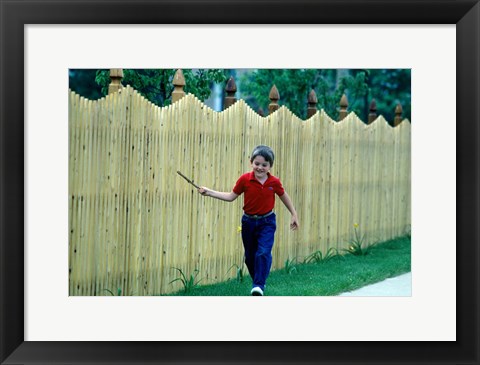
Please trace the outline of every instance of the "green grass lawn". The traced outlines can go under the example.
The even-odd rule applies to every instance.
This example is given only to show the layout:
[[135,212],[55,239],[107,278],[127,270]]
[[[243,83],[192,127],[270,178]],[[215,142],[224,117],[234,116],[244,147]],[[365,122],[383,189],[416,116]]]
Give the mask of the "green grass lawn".
[[[366,255],[356,255],[350,254],[338,255],[323,263],[296,264],[288,270],[284,268],[271,272],[266,285],[265,295],[272,296],[332,296],[349,291],[411,271],[411,240],[408,236],[373,245]],[[211,296],[249,296],[252,282],[245,268],[243,282],[233,279],[222,283],[211,285],[198,285],[188,293],[181,291],[170,295]],[[201,280],[201,273],[197,278]]]

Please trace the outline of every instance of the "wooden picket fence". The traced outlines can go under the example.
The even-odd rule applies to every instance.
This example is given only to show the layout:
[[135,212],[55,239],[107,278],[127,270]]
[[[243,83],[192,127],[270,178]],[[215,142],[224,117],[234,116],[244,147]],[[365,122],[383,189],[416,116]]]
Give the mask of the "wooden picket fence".
[[267,117],[258,116],[243,100],[239,100],[222,112],[215,112],[190,94],[169,106],[160,109],[128,86],[97,101],[88,100],[70,91],[69,101],[69,294],[83,296],[116,294],[119,289],[122,295],[157,295],[179,290],[180,282],[169,283],[179,275],[178,268],[188,275],[198,269],[202,284],[220,282],[236,276],[232,266],[243,264],[243,247],[239,230],[243,197],[228,203],[200,195],[175,172],[179,169],[198,184],[222,191],[230,191],[241,174],[250,170],[249,155],[256,144],[270,145],[277,156],[271,172],[281,179],[298,212],[300,227],[298,231],[289,231],[290,214],[280,201],[276,200],[277,230],[273,256],[273,270],[282,268],[286,259],[302,258],[320,249],[324,254],[330,247],[345,249],[354,237],[354,223],[368,243],[386,240],[405,234],[409,230],[411,219],[411,172],[410,122],[404,121],[393,129],[381,116],[368,126],[352,113],[337,123],[321,110],[304,122],[283,106]]

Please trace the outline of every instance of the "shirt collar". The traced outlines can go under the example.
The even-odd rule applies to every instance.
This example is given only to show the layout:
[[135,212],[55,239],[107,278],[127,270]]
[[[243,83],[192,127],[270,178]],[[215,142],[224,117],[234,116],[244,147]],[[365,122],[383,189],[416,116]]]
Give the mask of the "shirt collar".
[[[252,181],[252,180],[254,181],[258,181],[255,176],[254,171],[251,171],[250,173],[249,180]],[[267,172],[267,180],[265,181],[268,181],[269,180],[271,176],[270,172]]]

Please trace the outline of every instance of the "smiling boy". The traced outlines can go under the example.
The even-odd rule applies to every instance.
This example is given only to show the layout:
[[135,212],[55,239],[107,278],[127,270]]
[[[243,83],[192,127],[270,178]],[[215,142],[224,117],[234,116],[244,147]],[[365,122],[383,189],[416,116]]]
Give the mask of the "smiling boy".
[[285,191],[280,180],[269,172],[274,162],[274,154],[270,146],[260,145],[254,148],[250,158],[252,170],[240,176],[231,192],[219,192],[201,186],[198,190],[200,194],[232,203],[240,195],[244,193],[244,201],[242,221],[242,237],[245,253],[245,262],[253,282],[251,295],[262,296],[265,289],[265,284],[271,268],[272,262],[271,252],[273,247],[276,228],[276,216],[273,211],[276,193],[291,214],[290,228],[295,231],[299,226],[297,214],[289,196]]

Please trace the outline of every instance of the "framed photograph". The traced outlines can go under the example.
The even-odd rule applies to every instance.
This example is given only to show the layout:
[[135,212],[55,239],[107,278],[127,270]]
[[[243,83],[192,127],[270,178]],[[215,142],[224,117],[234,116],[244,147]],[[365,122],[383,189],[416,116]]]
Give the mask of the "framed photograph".
[[[201,1],[98,1],[17,2],[0,0],[2,9],[1,58],[1,175],[0,360],[1,364],[36,363],[142,363],[175,364],[230,363],[234,364],[301,363],[331,364],[419,363],[478,364],[478,233],[478,165],[480,4],[475,0],[457,1],[322,1],[218,2]],[[67,68],[144,67],[246,67],[251,59],[235,55],[244,53],[256,55],[255,67],[311,68],[320,63],[302,59],[300,43],[307,55],[328,58],[328,52],[342,52],[342,56],[325,67],[352,68],[357,65],[382,68],[372,60],[392,59],[385,67],[412,68],[412,131],[414,148],[433,149],[428,158],[413,157],[414,175],[429,177],[422,189],[437,192],[428,198],[413,194],[412,239],[412,269],[422,281],[413,285],[412,300],[408,298],[376,298],[375,308],[383,308],[373,315],[365,298],[301,299],[268,299],[255,306],[243,299],[205,300],[144,298],[140,300],[110,297],[68,298],[68,280],[57,273],[69,270],[65,237],[69,217],[63,213],[64,197],[56,200],[55,195],[67,185],[65,158],[55,159],[68,143],[65,125],[68,101]],[[457,76],[447,70],[425,84],[420,82],[423,68],[412,67],[416,50],[429,50],[440,63],[450,59]],[[412,324],[407,330],[399,326],[419,302],[429,321],[409,317]],[[245,318],[244,308],[269,314],[263,323]],[[134,53],[144,53],[147,60],[138,65],[138,58],[127,58],[129,44]],[[435,261],[440,261],[453,278],[446,283]],[[428,107],[419,103],[430,90],[437,96]],[[363,48],[357,44],[362,27],[370,28]],[[419,337],[419,333],[433,333],[440,322],[438,333],[452,332],[448,335]],[[396,38],[390,28],[383,28],[383,39],[376,25],[390,25],[399,31]],[[85,54],[82,60],[64,62],[69,54]],[[215,55],[207,65],[201,62],[203,52]],[[154,33],[163,44],[162,52],[156,49]],[[447,301],[457,317],[443,310]],[[40,159],[32,158],[32,151],[42,151]],[[329,33],[318,31],[318,25],[328,26]],[[343,57],[343,50],[350,48],[352,57]],[[110,51],[117,55],[107,61],[103,59]],[[439,129],[425,134],[419,133],[435,126]],[[371,58],[363,64],[357,54]],[[381,333],[383,327],[398,335]],[[456,55],[447,52],[456,44]],[[368,326],[377,330],[376,334],[368,333]],[[455,192],[454,169],[459,191]],[[164,26],[159,34],[154,25]],[[207,41],[199,43],[198,33]],[[431,109],[431,117],[421,114]],[[219,37],[223,31],[230,39]],[[162,57],[172,61],[157,61]]]

